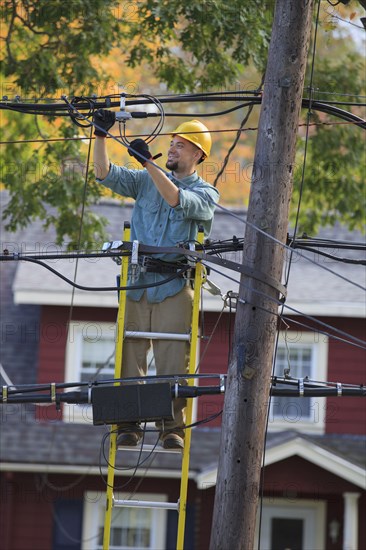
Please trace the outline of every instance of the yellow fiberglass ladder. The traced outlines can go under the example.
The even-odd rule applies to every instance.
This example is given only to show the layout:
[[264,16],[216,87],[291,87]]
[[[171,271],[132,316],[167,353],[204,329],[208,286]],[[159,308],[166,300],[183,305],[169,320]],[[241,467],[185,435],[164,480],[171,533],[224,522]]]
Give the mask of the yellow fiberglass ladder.
[[[187,428],[185,434],[185,443],[182,456],[180,494],[177,502],[165,502],[118,500],[114,497],[114,485],[117,443],[118,424],[112,424],[110,430],[110,442],[108,466],[105,516],[103,542],[103,550],[109,550],[112,521],[112,511],[114,507],[161,508],[178,511],[178,524],[176,550],[183,550],[186,514],[191,436],[191,429]],[[198,341],[199,311],[201,287],[205,280],[205,269],[199,261],[195,264],[194,279],[194,293],[192,310],[191,331],[189,335],[167,335],[161,334],[161,337],[167,336],[172,339],[186,339],[190,341],[189,367],[189,375],[195,374],[196,368],[196,358]],[[117,322],[117,332],[115,356],[115,368],[114,379],[121,380],[122,368],[122,355],[124,336],[126,336],[125,325],[126,291],[120,292]],[[127,287],[129,260],[128,256],[123,256],[121,265],[120,286]],[[187,398],[186,417],[186,425],[190,426],[192,422],[193,400]],[[124,224],[123,242],[130,241],[130,224]],[[197,242],[202,244],[204,238],[203,229],[199,228]],[[188,385],[193,385],[194,380],[192,376],[188,380]],[[152,336],[146,333],[140,337],[152,338]],[[120,382],[116,381],[115,385],[119,386]],[[140,333],[133,332],[135,337]],[[146,388],[149,384],[141,386]],[[161,452],[169,452],[168,449]]]

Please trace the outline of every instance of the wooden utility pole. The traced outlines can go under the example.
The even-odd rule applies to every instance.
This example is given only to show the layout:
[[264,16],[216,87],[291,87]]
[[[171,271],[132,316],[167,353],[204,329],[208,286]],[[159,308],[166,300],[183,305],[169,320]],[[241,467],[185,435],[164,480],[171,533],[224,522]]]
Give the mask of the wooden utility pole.
[[242,277],[236,316],[234,342],[229,365],[222,426],[221,441],[210,550],[253,550],[261,470],[273,355],[276,331],[279,293],[273,280],[280,284],[284,258],[284,248],[252,227],[258,227],[281,242],[286,242],[289,205],[291,197],[296,142],[310,35],[313,0],[276,0],[273,25],[264,89],[248,211],[248,223],[245,235],[243,264],[254,270],[254,277]]

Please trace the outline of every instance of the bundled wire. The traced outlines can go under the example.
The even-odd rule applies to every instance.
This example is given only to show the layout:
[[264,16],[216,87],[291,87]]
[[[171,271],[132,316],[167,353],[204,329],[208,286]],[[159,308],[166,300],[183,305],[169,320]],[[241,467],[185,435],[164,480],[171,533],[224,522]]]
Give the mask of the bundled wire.
[[[154,133],[159,133],[164,122],[165,117],[169,116],[192,117],[220,116],[239,109],[253,105],[260,105],[262,100],[259,92],[242,90],[243,91],[196,94],[184,94],[156,96],[151,96],[146,94],[136,95],[126,95],[126,108],[138,105],[155,105],[159,112],[131,112],[132,118],[160,117],[157,127],[151,134],[151,139]],[[14,101],[4,98],[0,103],[0,109],[16,111],[25,114],[51,116],[69,116],[80,125],[80,119],[72,108],[77,106],[78,113],[85,113],[86,120],[92,116],[91,105],[95,109],[103,108],[108,109],[120,106],[120,96],[113,94],[108,96],[90,96],[75,97],[69,100],[64,95],[61,100],[38,102],[20,101],[19,97]],[[330,100],[317,101],[312,98],[302,98],[302,108],[310,108],[340,118],[350,123],[355,124],[366,130],[366,121],[357,115],[336,106],[341,105],[362,107],[366,106],[366,102],[349,102]],[[219,102],[240,102],[237,106],[223,111],[209,112],[205,109],[201,112],[192,115],[192,112],[184,113],[162,113],[162,104],[201,102]]]

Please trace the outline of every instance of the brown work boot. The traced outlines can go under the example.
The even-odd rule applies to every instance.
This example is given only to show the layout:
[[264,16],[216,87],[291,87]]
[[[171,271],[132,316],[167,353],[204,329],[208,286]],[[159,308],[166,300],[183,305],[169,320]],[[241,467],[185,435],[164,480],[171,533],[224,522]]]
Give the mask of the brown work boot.
[[160,438],[162,445],[164,449],[171,449],[184,450],[184,431],[178,429],[176,430],[172,430],[160,433]]
[[117,447],[126,446],[137,446],[141,439],[142,439],[143,431],[138,423],[126,423],[118,426]]

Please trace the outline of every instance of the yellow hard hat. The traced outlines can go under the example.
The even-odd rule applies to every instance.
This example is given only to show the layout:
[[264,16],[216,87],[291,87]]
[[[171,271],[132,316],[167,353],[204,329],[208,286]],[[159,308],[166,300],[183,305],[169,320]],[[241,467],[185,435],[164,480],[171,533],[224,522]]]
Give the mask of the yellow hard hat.
[[212,142],[210,133],[207,127],[198,120],[192,120],[192,121],[181,123],[172,133],[172,135],[178,135],[183,138],[189,141],[195,145],[204,152],[205,158],[209,156],[210,154]]

